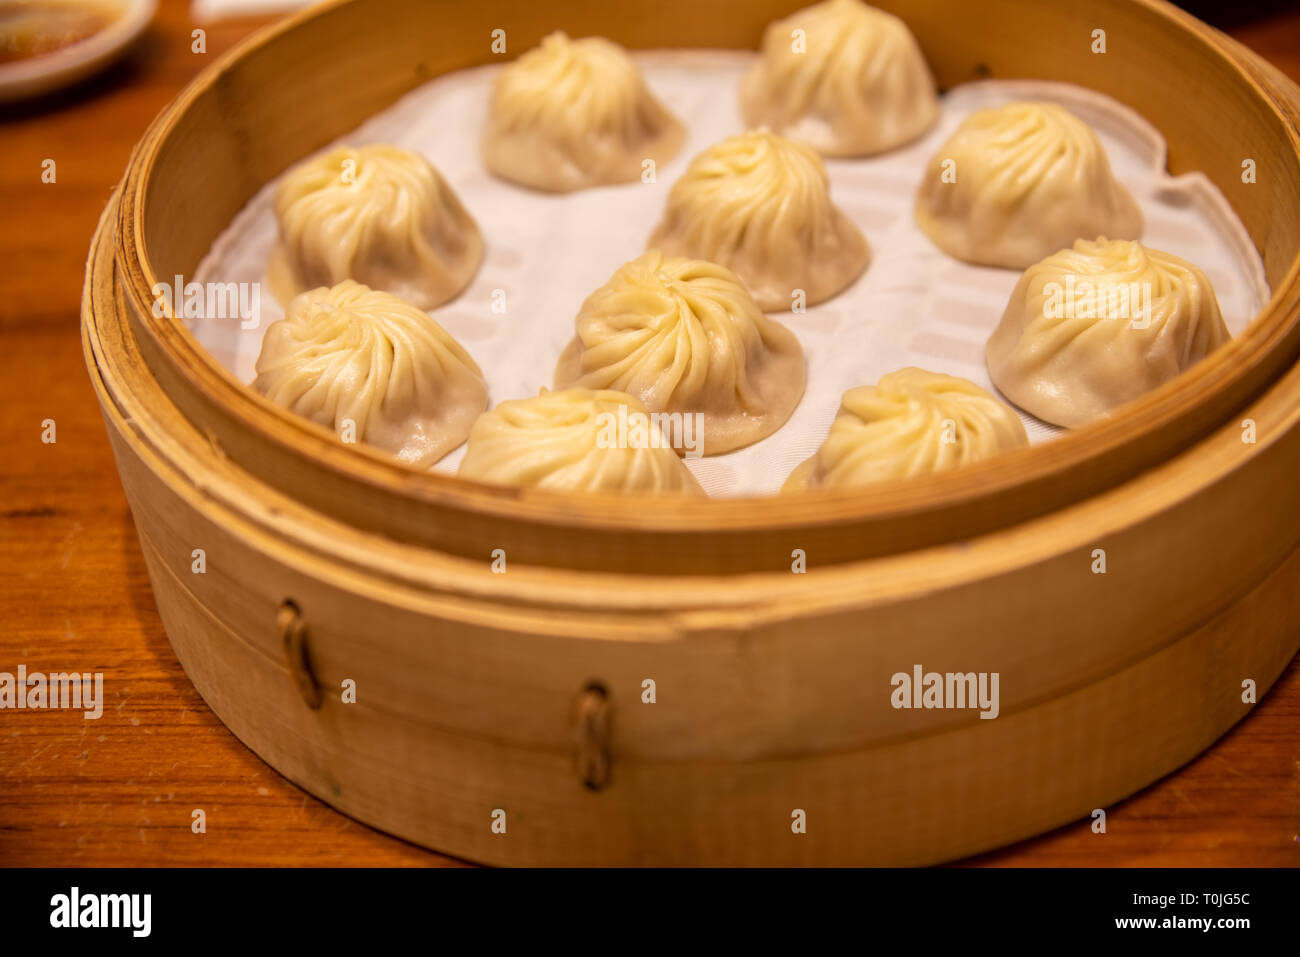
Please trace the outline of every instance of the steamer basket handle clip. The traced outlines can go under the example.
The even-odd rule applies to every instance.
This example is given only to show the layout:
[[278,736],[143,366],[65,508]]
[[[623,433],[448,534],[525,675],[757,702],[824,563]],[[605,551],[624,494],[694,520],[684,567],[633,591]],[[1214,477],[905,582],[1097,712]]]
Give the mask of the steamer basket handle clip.
[[576,700],[577,732],[577,760],[579,776],[583,784],[591,790],[600,790],[608,784],[611,767],[609,748],[611,706],[608,693],[602,684],[591,682],[584,686]]
[[319,709],[322,702],[321,690],[312,669],[307,644],[306,630],[300,609],[292,600],[286,599],[280,606],[277,616],[277,625],[281,635],[288,669],[307,707],[313,710]]

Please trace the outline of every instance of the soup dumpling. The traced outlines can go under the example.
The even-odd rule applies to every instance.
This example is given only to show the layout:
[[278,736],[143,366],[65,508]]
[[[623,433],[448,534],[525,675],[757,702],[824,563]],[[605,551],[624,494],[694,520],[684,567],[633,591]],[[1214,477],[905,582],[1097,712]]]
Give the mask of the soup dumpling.
[[293,298],[284,317],[266,329],[257,363],[253,388],[274,402],[321,425],[388,452],[409,465],[426,469],[465,441],[475,417],[487,406],[487,388],[479,367],[460,344],[423,311],[393,295],[347,280],[335,286],[318,288]]
[[650,415],[638,399],[618,391],[574,388],[503,402],[480,416],[474,424],[458,476],[490,483],[578,492],[617,492],[670,493],[704,496],[703,489],[665,437],[650,432]]
[[501,178],[542,191],[561,192],[640,180],[646,159],[661,164],[678,153],[685,135],[683,126],[651,93],[634,62],[623,48],[598,36],[573,40],[556,31],[503,70],[494,86],[482,152],[488,169]]
[[1143,216],[1131,193],[1114,177],[1102,143],[1088,125],[1057,104],[1026,102],[978,111],[967,118],[929,162],[915,205],[916,223],[936,245],[953,257],[974,264],[1024,269],[1081,238],[1090,239],[1103,235],[1136,240],[1143,229]]
[[1230,337],[1211,283],[1201,270],[1179,258],[1132,241],[1083,239],[1035,264],[1023,273],[999,323],[986,345],[986,361],[993,382],[1006,397],[1026,411],[1050,423],[1076,429],[1163,384],[1228,341]]
[[831,200],[825,165],[815,150],[762,129],[726,139],[698,155],[670,190],[663,216],[646,245],[668,256],[707,260],[725,266],[741,278],[763,311],[790,310],[801,295],[805,306],[821,302],[841,292],[863,272],[871,255],[863,233]]
[[574,385],[598,389],[615,389],[637,396],[651,411],[703,415],[703,454],[724,453],[750,444],[775,432],[788,419],[803,393],[806,379],[804,354],[794,333],[762,313],[740,280],[726,268],[705,261],[665,257],[655,249],[620,268],[607,284],[588,297],[577,316],[575,337],[558,362],[555,377],[556,389]]
[[867,156],[893,149],[919,137],[934,125],[940,114],[935,82],[914,37],[902,19],[856,0],[826,0],[769,25],[764,34],[760,57],[741,83],[741,103],[745,121],[752,126],[764,126],[830,156]]
[[882,376],[877,385],[852,388],[843,394],[841,406],[827,437],[815,454],[793,470],[782,490],[787,492],[813,488],[858,486],[925,475],[990,459],[997,454],[1028,445],[1027,432],[1015,411],[979,386],[965,379],[909,367]]
[[309,160],[288,172],[275,193],[274,206],[279,235],[268,270],[272,293],[285,305],[298,293],[350,279],[397,296],[426,311],[453,298],[471,281],[483,258],[483,242],[477,225],[435,168],[422,155],[386,144],[357,147],[340,147]]

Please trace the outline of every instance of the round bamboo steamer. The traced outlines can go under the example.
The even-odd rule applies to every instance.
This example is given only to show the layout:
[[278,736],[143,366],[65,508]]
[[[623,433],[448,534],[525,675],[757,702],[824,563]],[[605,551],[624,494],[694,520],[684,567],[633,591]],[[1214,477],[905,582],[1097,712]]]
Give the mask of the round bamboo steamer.
[[[1260,250],[1275,297],[1246,332],[1190,371],[1101,424],[978,467],[894,486],[757,500],[686,502],[503,489],[410,470],[271,405],[220,368],[179,323],[151,315],[153,283],[192,272],[212,240],[263,183],[430,76],[491,61],[491,31],[504,28],[512,56],[554,29],[607,36],[630,47],[756,47],[763,27],[800,3],[696,1],[670,17],[663,2],[470,5],[371,0],[318,7],[250,40],[206,72],[160,116],[138,147],[92,245],[82,316],[86,354],[169,639],[200,692],[233,732],[287,777],[348,814],[413,841],[483,862],[518,864],[931,863],[1013,841],[1104,808],[1196,755],[1247,712],[1243,681],[1264,692],[1300,646],[1300,513],[1294,492],[1300,445],[1300,144],[1296,88],[1239,46],[1165,3],[1101,1],[1062,8],[1017,0],[975,10],[957,0],[879,4],[905,16],[944,88],[980,76],[1047,78],[1087,84],[1139,110],[1166,135],[1172,172],[1202,169],[1228,197]],[[972,710],[894,709],[890,676],[917,666],[936,672],[997,672],[1000,715],[987,721]],[[1092,30],[1106,29],[1109,53],[1090,53]],[[1245,158],[1256,160],[1256,183],[1240,181]]]

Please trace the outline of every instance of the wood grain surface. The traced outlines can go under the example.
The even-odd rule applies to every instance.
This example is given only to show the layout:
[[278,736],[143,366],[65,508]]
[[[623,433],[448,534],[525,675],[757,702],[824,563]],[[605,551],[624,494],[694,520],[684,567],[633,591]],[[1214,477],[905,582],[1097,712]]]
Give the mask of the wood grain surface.
[[[379,834],[332,810],[289,784],[232,737],[201,701],[171,651],[155,609],[144,563],[81,356],[77,311],[86,252],[96,219],[136,140],[159,109],[204,65],[257,24],[228,22],[207,26],[207,53],[193,53],[186,0],[163,0],[158,19],[131,58],[88,87],[0,113],[0,438],[0,672],[101,671],[105,676],[104,717],[89,721],[76,711],[0,711],[0,865],[453,865],[457,862]],[[1300,664],[1294,661],[1266,699],[1215,747],[1173,775],[1109,810],[1108,833],[1095,836],[1085,821],[972,861],[984,865],[1294,865],[1300,862]],[[1300,11],[1234,27],[1231,33],[1300,80]],[[44,159],[57,162],[57,182],[40,182]],[[57,443],[40,441],[45,419],[56,420]],[[206,834],[190,830],[195,808],[206,812]]]

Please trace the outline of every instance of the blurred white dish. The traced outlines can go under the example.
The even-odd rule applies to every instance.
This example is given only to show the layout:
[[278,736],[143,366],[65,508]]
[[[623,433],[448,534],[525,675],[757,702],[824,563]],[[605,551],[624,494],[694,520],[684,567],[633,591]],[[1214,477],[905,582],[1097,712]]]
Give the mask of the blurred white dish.
[[145,29],[156,11],[157,0],[10,0],[0,6],[0,52],[31,39],[30,33],[41,28],[34,25],[38,19],[48,17],[50,24],[63,25],[80,14],[88,23],[99,17],[105,24],[81,38],[48,52],[25,56],[0,63],[0,103],[30,98],[73,83],[101,69],[122,54]]
[[190,10],[191,18],[194,22],[201,24],[223,19],[245,17],[261,17],[300,9],[309,5],[312,0],[193,0]]

